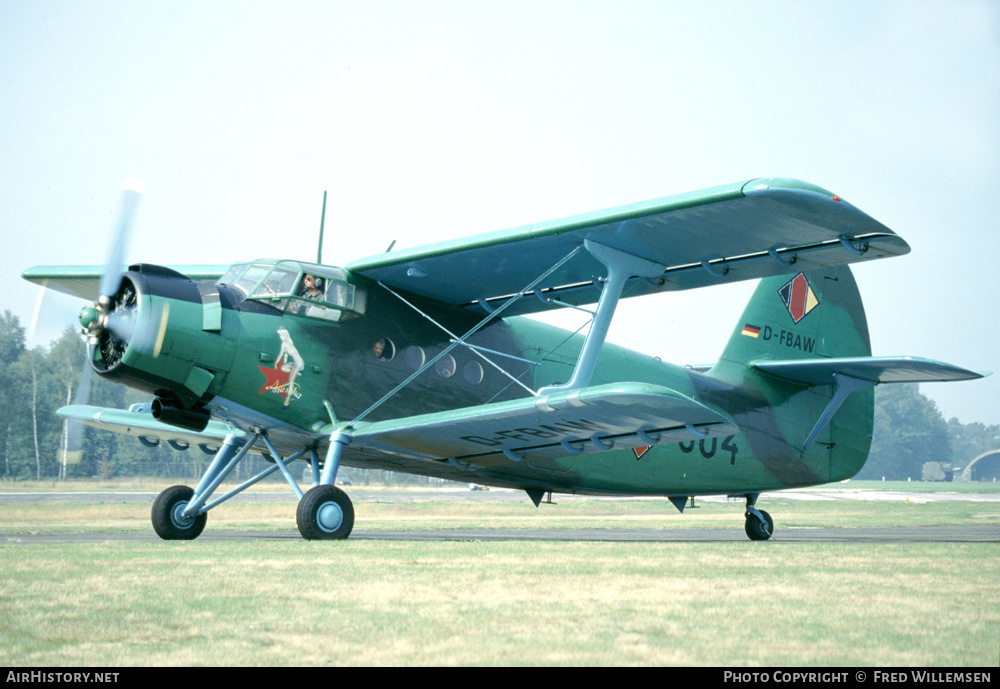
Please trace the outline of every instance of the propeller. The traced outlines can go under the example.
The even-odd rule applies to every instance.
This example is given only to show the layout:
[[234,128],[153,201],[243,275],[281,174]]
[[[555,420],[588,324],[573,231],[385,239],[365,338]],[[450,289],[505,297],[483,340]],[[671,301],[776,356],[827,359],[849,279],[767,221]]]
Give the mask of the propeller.
[[[79,311],[78,320],[82,327],[81,333],[88,339],[88,353],[73,402],[74,405],[87,405],[89,401],[93,366],[97,365],[95,354],[99,349],[104,369],[112,368],[121,360],[132,332],[136,315],[137,293],[131,282],[123,281],[124,257],[138,211],[145,193],[145,185],[137,180],[126,180],[123,185],[119,208],[113,228],[102,275],[100,280],[98,300]],[[64,426],[62,460],[63,466],[78,463],[82,457],[84,427],[82,423],[67,420]]]
[[110,298],[117,293],[121,282],[121,276],[124,265],[124,257],[134,221],[145,193],[145,184],[138,180],[126,180],[123,185],[119,211],[116,225],[113,230],[111,242],[108,248],[104,271],[100,283],[99,293],[102,298]]
[[92,349],[90,357],[93,361],[93,347],[99,348],[105,368],[113,368],[121,359],[131,335],[136,313],[137,295],[134,286],[122,280],[125,253],[135,219],[145,193],[145,185],[137,180],[127,180],[123,185],[119,210],[109,246],[99,286],[99,298],[95,303],[83,308],[79,315],[79,321]]

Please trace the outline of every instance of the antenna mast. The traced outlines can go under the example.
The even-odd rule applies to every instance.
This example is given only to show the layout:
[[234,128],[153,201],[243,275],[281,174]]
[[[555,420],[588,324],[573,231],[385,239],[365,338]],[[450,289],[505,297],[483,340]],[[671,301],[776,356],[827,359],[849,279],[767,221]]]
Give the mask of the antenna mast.
[[325,219],[327,200],[327,191],[324,191],[320,226],[318,250],[317,251],[317,263],[322,264],[322,255],[324,232]]

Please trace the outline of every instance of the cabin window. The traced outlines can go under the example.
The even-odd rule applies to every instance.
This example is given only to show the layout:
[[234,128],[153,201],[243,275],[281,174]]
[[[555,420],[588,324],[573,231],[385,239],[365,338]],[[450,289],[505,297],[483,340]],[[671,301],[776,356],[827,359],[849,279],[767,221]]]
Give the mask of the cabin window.
[[415,371],[419,369],[424,365],[426,358],[424,350],[418,346],[414,345],[407,348],[404,353],[404,359],[407,366],[411,369]]
[[483,380],[484,372],[482,365],[477,361],[468,361],[463,367],[463,377],[466,382],[471,385],[477,385]]
[[455,374],[457,367],[455,359],[449,354],[444,354],[435,364],[435,371],[443,378],[449,379]]
[[377,340],[373,347],[373,354],[377,359],[385,361],[391,361],[395,355],[395,345],[390,339],[383,337]]

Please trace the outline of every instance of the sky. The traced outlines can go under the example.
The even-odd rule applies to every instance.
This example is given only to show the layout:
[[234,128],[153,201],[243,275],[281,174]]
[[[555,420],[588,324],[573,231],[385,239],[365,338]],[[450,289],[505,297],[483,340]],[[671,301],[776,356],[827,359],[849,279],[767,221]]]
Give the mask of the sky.
[[[0,239],[3,249],[0,308],[31,324],[39,289],[18,277],[35,264],[102,264],[123,179],[141,178],[149,189],[126,255],[129,262],[221,264],[262,257],[315,259],[323,191],[329,192],[323,261],[337,266],[373,253],[492,231],[758,177],[795,177],[831,190],[897,232],[913,247],[907,256],[857,265],[875,355],[919,355],[998,375],[980,381],[920,386],[947,418],[1000,425],[1000,277],[1000,4],[988,0],[793,2],[490,1],[239,2],[0,0]],[[755,284],[751,282],[622,301],[608,340],[684,365],[717,360]],[[61,333],[83,304],[49,292],[29,345],[46,345]],[[547,318],[574,329],[582,322],[577,312]]]

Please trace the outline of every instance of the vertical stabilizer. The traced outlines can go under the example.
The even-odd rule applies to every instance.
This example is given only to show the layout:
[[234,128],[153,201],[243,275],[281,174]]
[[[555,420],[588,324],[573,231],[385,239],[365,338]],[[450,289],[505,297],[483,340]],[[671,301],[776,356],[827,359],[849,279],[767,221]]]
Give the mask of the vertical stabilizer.
[[867,323],[859,291],[849,267],[839,266],[826,269],[762,279],[736,326],[720,360],[720,365],[729,362],[745,365],[753,361],[870,356],[871,349]]
[[[762,279],[736,325],[722,356],[709,375],[737,387],[747,406],[747,416],[739,419],[756,454],[766,465],[769,472],[788,485],[825,482],[853,476],[862,466],[870,449],[874,404],[871,387],[837,398],[838,391],[849,392],[830,374],[828,386],[821,381],[806,383],[772,375],[759,365],[769,362],[822,362],[834,359],[871,357],[869,332],[861,298],[850,268],[841,266]],[[831,423],[818,423],[826,413],[833,417]]]

